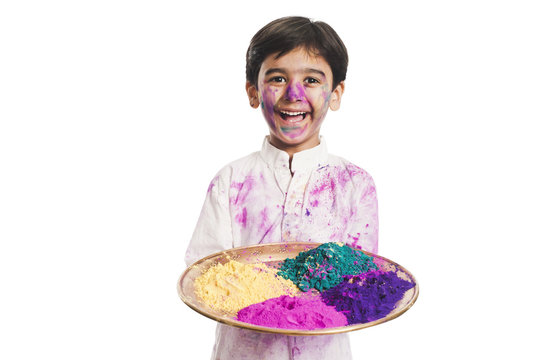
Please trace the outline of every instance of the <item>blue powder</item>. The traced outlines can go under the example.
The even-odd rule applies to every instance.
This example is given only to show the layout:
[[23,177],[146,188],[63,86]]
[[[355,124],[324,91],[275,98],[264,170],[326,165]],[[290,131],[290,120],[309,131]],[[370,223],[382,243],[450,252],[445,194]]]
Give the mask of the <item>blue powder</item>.
[[315,289],[322,291],[329,289],[341,283],[345,275],[357,275],[378,269],[371,256],[366,255],[360,250],[351,248],[343,244],[330,242],[321,245],[316,248],[300,253],[293,259],[285,259],[278,272],[279,275],[294,282],[300,290],[305,292],[311,289]]
[[353,324],[370,322],[385,317],[395,308],[395,304],[401,299],[406,291],[414,287],[415,283],[399,278],[395,272],[389,272],[376,271],[356,276],[348,276],[344,277],[344,282],[333,288],[326,291],[321,294],[323,301],[328,305],[335,306],[336,310],[340,311],[346,315],[349,324]]

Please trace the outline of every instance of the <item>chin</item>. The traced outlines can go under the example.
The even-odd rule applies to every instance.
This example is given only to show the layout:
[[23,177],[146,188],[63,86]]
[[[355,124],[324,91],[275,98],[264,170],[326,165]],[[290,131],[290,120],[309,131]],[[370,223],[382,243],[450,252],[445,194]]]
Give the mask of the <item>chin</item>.
[[319,138],[320,137],[316,134],[304,133],[305,134],[300,134],[297,136],[293,136],[289,135],[281,134],[278,136],[275,135],[276,140],[277,140],[284,145],[293,147],[297,146],[308,145],[314,137],[315,136],[318,140]]

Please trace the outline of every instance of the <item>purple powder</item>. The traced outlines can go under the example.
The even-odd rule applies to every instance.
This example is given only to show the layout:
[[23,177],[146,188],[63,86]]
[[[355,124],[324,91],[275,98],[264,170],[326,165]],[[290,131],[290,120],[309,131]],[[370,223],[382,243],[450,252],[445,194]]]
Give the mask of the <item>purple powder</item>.
[[348,324],[345,314],[336,311],[334,307],[326,305],[319,297],[313,296],[309,296],[293,297],[285,295],[280,297],[270,299],[263,302],[251,305],[240,310],[237,315],[237,320],[256,325],[275,328],[309,330],[344,326]]
[[370,322],[385,317],[395,308],[395,304],[401,299],[406,291],[414,287],[414,283],[400,278],[395,272],[389,272],[376,271],[363,274],[343,277],[345,281],[337,286],[326,291],[321,294],[323,301],[327,304],[333,306],[339,311],[346,315],[349,324],[363,323]]

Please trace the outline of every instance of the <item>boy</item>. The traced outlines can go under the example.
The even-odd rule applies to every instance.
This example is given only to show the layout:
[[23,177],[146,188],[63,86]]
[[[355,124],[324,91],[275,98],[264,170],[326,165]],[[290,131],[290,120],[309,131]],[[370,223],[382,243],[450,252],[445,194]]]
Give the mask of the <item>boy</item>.
[[[343,93],[348,61],[347,50],[335,31],[324,22],[315,22],[303,17],[285,17],[269,23],[254,36],[247,51],[246,89],[250,105],[255,109],[260,107],[269,128],[269,134],[264,141],[262,150],[232,163],[221,170],[210,184],[200,217],[185,256],[188,265],[209,254],[234,247],[273,242],[302,241],[324,242],[339,241],[376,253],[378,241],[377,199],[372,178],[365,171],[343,159],[327,153],[325,141],[318,133],[328,109],[338,110]],[[349,340],[346,334],[323,336],[290,336],[260,333],[218,324],[212,359],[351,359]]]

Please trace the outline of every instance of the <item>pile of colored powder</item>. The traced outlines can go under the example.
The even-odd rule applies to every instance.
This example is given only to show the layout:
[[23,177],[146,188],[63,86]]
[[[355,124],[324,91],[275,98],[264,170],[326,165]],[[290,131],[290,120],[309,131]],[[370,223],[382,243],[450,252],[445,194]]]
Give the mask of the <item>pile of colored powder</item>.
[[195,292],[200,299],[215,310],[223,311],[229,313],[235,313],[239,310],[250,305],[261,302],[274,297],[282,295],[293,295],[299,292],[291,281],[283,279],[276,274],[277,270],[269,268],[264,264],[244,264],[233,260],[223,264],[218,264],[210,268],[203,274],[194,281]]
[[388,314],[395,308],[395,304],[401,299],[406,291],[414,287],[414,283],[400,278],[395,272],[389,272],[376,271],[356,276],[346,276],[344,282],[337,286],[322,293],[321,296],[324,302],[329,305],[335,306],[337,310],[343,312],[347,317],[349,324],[364,323],[373,321],[384,317]]
[[334,307],[326,305],[319,297],[312,296],[308,297],[303,296],[299,297],[282,296],[276,298],[270,299],[260,303],[249,306],[239,311],[237,316],[237,320],[256,325],[275,328],[311,330],[317,329],[343,326],[347,325],[347,320],[345,315],[336,311]]
[[330,242],[321,245],[316,248],[300,253],[293,259],[285,259],[278,272],[279,275],[294,282],[302,291],[306,292],[313,288],[323,291],[333,287],[341,283],[344,275],[356,275],[373,270],[377,270],[377,266],[373,261],[373,257],[366,255],[362,251],[351,248],[343,244]]

